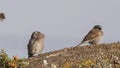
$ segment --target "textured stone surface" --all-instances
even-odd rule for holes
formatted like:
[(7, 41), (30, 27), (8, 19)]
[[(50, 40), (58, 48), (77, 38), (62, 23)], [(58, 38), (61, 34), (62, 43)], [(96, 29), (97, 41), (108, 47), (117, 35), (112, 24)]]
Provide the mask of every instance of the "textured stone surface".
[(78, 48), (78, 46), (67, 48), (63, 48), (65, 49), (58, 50), (51, 52), (45, 53), (38, 56), (29, 58), (25, 60), (25, 62), (29, 62), (29, 65), (22, 67), (20, 68), (119, 68), (120, 66), (120, 44), (118, 41), (117, 43), (105, 44), (90, 45), (84, 46), (79, 46)]

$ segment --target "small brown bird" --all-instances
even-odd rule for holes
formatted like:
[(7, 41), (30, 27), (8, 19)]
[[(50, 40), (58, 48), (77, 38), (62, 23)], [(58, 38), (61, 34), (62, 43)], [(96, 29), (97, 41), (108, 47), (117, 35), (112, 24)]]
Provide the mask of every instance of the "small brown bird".
[(35, 55), (36, 54), (41, 54), (42, 51), (44, 46), (44, 34), (41, 33), (37, 31), (36, 31), (34, 32), (33, 32), (30, 39), (27, 47), (28, 51), (28, 57), (31, 57)]
[(93, 27), (94, 28), (89, 31), (89, 32), (84, 38), (81, 42), (81, 43), (77, 45), (80, 45), (84, 43), (87, 42), (91, 44), (98, 44), (102, 39), (103, 34), (102, 27), (100, 25), (96, 25)]
[(5, 14), (4, 13), (0, 13), (0, 20), (4, 21), (2, 20), (7, 18), (5, 18)]

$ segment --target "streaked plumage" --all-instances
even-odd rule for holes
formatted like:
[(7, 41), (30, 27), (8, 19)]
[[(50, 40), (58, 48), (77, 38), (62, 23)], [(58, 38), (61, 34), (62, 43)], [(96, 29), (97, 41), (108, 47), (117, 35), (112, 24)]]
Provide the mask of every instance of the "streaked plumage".
[(91, 44), (98, 44), (102, 39), (103, 34), (102, 27), (100, 25), (96, 25), (93, 27), (94, 28), (89, 31), (89, 32), (84, 38), (79, 45), (80, 45), (85, 42), (87, 42)]
[(28, 47), (28, 57), (31, 57), (35, 55), (36, 54), (41, 54), (42, 51), (44, 46), (44, 34), (41, 33), (37, 31), (36, 31), (34, 32), (33, 32), (30, 39), (27, 47)]

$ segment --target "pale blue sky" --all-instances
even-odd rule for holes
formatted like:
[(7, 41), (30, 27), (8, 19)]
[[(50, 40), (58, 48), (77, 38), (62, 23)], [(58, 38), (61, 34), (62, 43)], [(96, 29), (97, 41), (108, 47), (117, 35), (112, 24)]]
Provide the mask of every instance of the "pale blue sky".
[(14, 55), (21, 57), (25, 57), (27, 56), (27, 52), (26, 47), (32, 32), (35, 31), (39, 31), (45, 34), (45, 47), (43, 52), (46, 52), (63, 48), (68, 47), (74, 46), (78, 44), (82, 39), (89, 31), (94, 25), (98, 24), (102, 26), (103, 28), (104, 34), (103, 41), (102, 39), (101, 43), (107, 43), (116, 42), (120, 40), (119, 36), (120, 34), (120, 30), (119, 32), (120, 26), (120, 1), (118, 0), (0, 0), (0, 12), (4, 12), (6, 15), (6, 19), (5, 21), (0, 23), (0, 48), (4, 48), (11, 56)]

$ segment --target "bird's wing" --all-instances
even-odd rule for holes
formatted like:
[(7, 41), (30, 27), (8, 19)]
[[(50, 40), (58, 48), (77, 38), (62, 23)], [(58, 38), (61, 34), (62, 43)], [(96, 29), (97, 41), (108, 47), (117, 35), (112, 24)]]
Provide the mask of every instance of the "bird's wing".
[(84, 38), (81, 43), (82, 43), (91, 39), (95, 38), (99, 36), (99, 30), (92, 29)]

